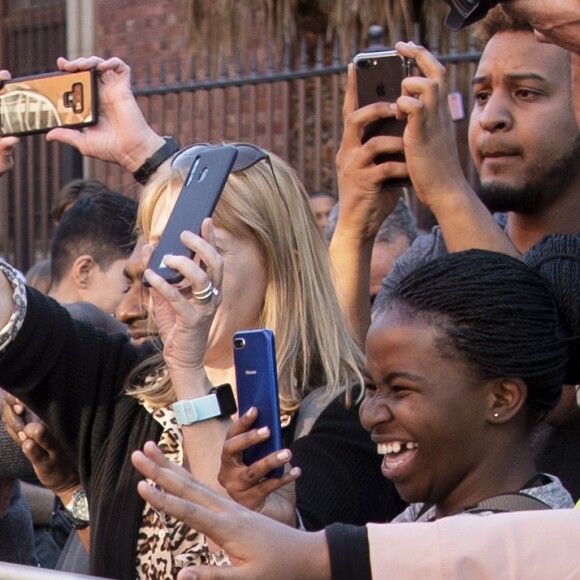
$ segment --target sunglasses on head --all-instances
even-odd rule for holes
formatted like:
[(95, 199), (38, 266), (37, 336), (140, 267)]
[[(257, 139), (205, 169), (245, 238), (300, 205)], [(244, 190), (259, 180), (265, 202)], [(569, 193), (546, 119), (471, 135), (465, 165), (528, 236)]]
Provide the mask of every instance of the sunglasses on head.
[(226, 145), (235, 147), (238, 153), (236, 159), (230, 173), (240, 172), (250, 168), (262, 160), (266, 160), (270, 168), (276, 188), (282, 200), (284, 200), (269, 154), (257, 145), (241, 142), (243, 143), (229, 143), (219, 144), (197, 143), (189, 146), (175, 154), (171, 163), (172, 168), (188, 171), (201, 150), (209, 148), (220, 147)]
[[(234, 173), (246, 170), (262, 160), (267, 160), (271, 167), (270, 157), (268, 153), (256, 145), (249, 143), (227, 143), (226, 145), (235, 147), (238, 153), (231, 172)], [(223, 146), (219, 144), (197, 143), (185, 148), (176, 153), (172, 160), (171, 167), (176, 169), (189, 170), (197, 155), (204, 149)]]

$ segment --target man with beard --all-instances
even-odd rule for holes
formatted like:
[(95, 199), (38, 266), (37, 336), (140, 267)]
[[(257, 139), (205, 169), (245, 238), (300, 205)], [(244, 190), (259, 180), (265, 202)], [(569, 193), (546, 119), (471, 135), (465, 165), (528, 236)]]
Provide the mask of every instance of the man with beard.
[[(478, 25), (481, 41), (486, 43), (473, 82), (475, 102), (470, 119), (468, 144), (481, 181), (479, 200), (461, 172), (452, 128), (447, 110), (444, 69), (425, 50), (410, 43), (396, 45), (400, 52), (422, 63), (426, 78), (405, 79), (403, 95), (396, 104), (408, 117), (408, 126), (403, 139), (408, 169), (418, 196), (435, 214), (439, 224), (431, 234), (419, 237), (397, 262), (385, 280), (376, 304), (388, 299), (389, 289), (413, 269), (445, 253), (476, 247), (515, 254), (522, 253), (538, 240), (551, 233), (574, 233), (580, 231), (580, 165), (577, 161), (580, 150), (580, 139), (572, 100), (570, 53), (554, 45), (537, 43), (531, 26), (525, 20), (509, 18), (498, 6)], [(339, 290), (344, 310), (348, 313), (353, 331), (362, 343), (370, 320), (369, 306), (362, 298), (368, 269), (368, 247), (372, 247), (373, 223), (379, 223), (389, 212), (399, 191), (380, 188), (388, 172), (400, 170), (392, 164), (374, 165), (374, 156), (397, 146), (393, 138), (375, 138), (362, 145), (360, 138), (365, 125), (388, 112), (383, 104), (356, 109), (348, 101), (348, 88), (345, 100), (345, 129), (337, 160), (341, 211), (330, 249), (336, 271), (342, 272)], [(492, 219), (481, 202), (492, 212), (508, 212)], [(417, 115), (423, 115), (423, 122), (417, 123)], [(428, 128), (416, 133), (416, 126)], [(508, 236), (502, 236), (498, 222)]]
[[(474, 102), (469, 128), (469, 148), (480, 179), (478, 195), (491, 212), (504, 212), (496, 217), (519, 252), (524, 253), (530, 246), (550, 233), (575, 233), (580, 231), (580, 136), (574, 114), (570, 80), (570, 53), (554, 45), (537, 43), (533, 29), (521, 20), (509, 19), (500, 8), (495, 8), (479, 26), (479, 36), (487, 42), (473, 80)], [(385, 279), (383, 288), (390, 288), (407, 273), (422, 263), (447, 252), (443, 233), (437, 226), (431, 235), (421, 237), (394, 267), (393, 274)]]

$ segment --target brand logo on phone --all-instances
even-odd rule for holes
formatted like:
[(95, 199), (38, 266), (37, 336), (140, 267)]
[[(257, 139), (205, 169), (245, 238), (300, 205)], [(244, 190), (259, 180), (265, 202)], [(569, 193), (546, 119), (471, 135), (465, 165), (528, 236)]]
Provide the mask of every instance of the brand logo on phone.
[(385, 97), (386, 95), (386, 91), (384, 83), (380, 82), (376, 87), (376, 93), (378, 97)]

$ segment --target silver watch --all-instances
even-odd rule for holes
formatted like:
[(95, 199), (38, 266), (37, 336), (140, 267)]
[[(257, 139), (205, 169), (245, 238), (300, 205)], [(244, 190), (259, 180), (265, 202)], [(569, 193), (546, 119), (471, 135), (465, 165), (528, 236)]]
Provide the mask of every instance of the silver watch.
[(89, 526), (89, 510), (87, 497), (84, 488), (79, 488), (74, 494), (71, 500), (64, 508), (64, 514), (68, 520), (75, 529), (83, 529)]

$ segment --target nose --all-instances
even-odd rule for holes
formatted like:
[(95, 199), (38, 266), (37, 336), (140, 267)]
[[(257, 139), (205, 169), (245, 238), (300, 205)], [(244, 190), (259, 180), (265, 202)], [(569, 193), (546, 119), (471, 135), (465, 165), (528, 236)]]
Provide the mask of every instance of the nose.
[(116, 318), (128, 325), (138, 320), (143, 320), (147, 318), (146, 299), (145, 290), (139, 282), (134, 282), (123, 297), (116, 310)]
[(513, 124), (513, 120), (511, 112), (505, 96), (500, 91), (496, 91), (489, 96), (487, 101), (483, 107), (478, 111), (478, 121), (481, 128), (485, 131), (489, 132), (506, 131), (512, 128)]
[(370, 394), (367, 392), (364, 397), (359, 410), (359, 415), (362, 426), (369, 432), (376, 428), (379, 424), (391, 421), (393, 418), (393, 414), (386, 397), (377, 396), (376, 393)]

